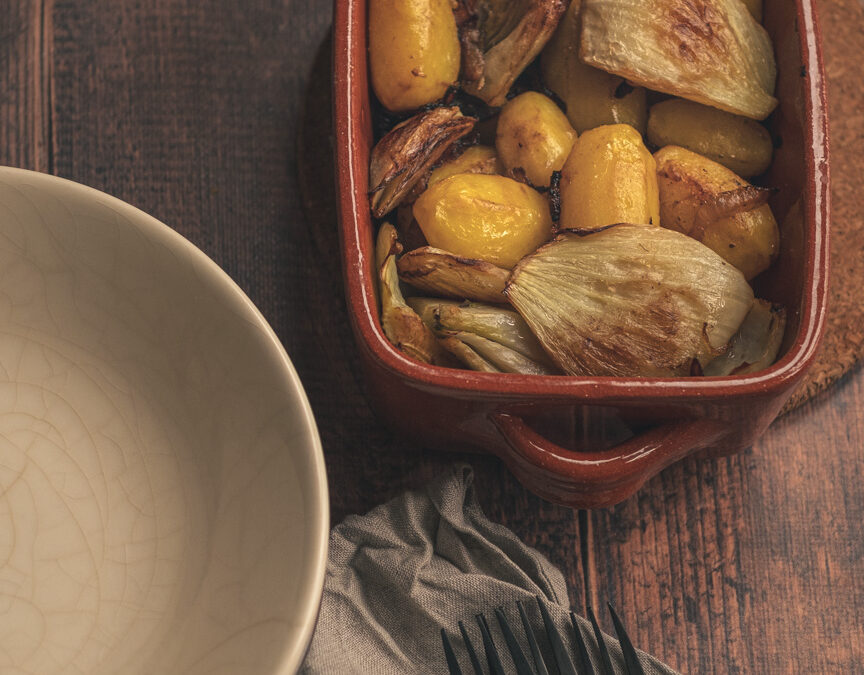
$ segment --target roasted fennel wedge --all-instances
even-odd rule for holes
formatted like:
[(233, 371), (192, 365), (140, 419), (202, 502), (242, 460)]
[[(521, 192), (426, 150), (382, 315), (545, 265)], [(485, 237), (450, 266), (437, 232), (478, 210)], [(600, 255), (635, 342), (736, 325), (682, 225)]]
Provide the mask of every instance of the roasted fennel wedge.
[(757, 372), (766, 368), (773, 364), (780, 349), (786, 326), (786, 313), (783, 308), (766, 301), (756, 299), (740, 328), (732, 338), (725, 352), (710, 362), (704, 369), (704, 376), (744, 375)]
[(406, 302), (423, 320), (433, 331), (470, 332), (499, 343), (537, 362), (549, 364), (549, 358), (522, 317), (517, 312), (497, 306), (480, 303), (458, 302), (429, 298), (407, 298)]
[(450, 333), (444, 333), (442, 336), (455, 338), (469, 347), (486, 362), (501, 372), (520, 374), (539, 375), (558, 374), (557, 370), (536, 362), (513, 350), (499, 343), (469, 332), (461, 331)]
[(619, 224), (591, 233), (566, 232), (522, 260), (513, 271), (504, 293), (523, 317), (550, 356), (568, 375), (671, 377), (701, 372), (703, 366), (719, 354), (739, 327), (753, 304), (753, 292), (740, 272), (702, 244), (682, 234), (662, 228), (644, 225)]
[(497, 368), (482, 357), (464, 342), (454, 336), (451, 335), (440, 338), (439, 343), (468, 369), (480, 372), (498, 373), (503, 372)]
[(774, 94), (776, 67), (770, 37), (739, 0), (583, 0), (582, 16), (581, 55), (584, 62), (650, 89), (675, 95), (758, 120), (765, 119), (778, 104)]
[(390, 223), (383, 223), (379, 231), (376, 246), (376, 258), (379, 280), (379, 291), (382, 327), (388, 340), (402, 352), (420, 361), (437, 365), (452, 365), (452, 359), (439, 343), (431, 330), (405, 301), (400, 288), (395, 258), (401, 250), (401, 246), (398, 242), (395, 228)]

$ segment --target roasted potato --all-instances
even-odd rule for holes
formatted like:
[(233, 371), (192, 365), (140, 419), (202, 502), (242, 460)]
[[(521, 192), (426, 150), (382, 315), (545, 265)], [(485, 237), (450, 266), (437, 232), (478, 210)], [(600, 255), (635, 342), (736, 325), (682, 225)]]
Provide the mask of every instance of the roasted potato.
[(369, 34), (369, 56), (373, 90), (381, 103), (390, 111), (404, 111), (414, 109), (442, 98), (448, 88), (457, 82), (460, 68), (460, 48), (455, 17), (449, 0), (370, 0), (368, 16)]
[(435, 184), (424, 192), (414, 204), (414, 216), (430, 245), (463, 257), (487, 261), (501, 267), (510, 269), (525, 255), (550, 238), (552, 222), (546, 199), (531, 187), (506, 177), (480, 174), (458, 174)]
[(588, 131), (578, 138), (563, 168), (560, 187), (561, 209), (559, 228), (592, 230), (618, 223), (649, 224), (658, 225), (660, 221), (656, 166), (654, 159), (643, 143), (640, 134), (630, 125), (619, 124), (602, 126)]
[(646, 92), (644, 88), (631, 86), (622, 78), (587, 65), (579, 57), (581, 23), (580, 16), (581, 0), (573, 0), (551, 40), (542, 53), (541, 62), (543, 81), (566, 105), (566, 114), (573, 128), (580, 134), (589, 129), (603, 125), (622, 123), (630, 124), (641, 133), (645, 132), (647, 115)]
[(777, 254), (779, 246), (779, 229), (770, 207), (766, 202), (770, 191), (754, 187), (727, 168), (705, 157), (681, 147), (667, 146), (656, 153), (660, 199), (661, 225), (679, 231), (699, 240), (741, 271), (748, 280), (768, 268)]
[(533, 186), (549, 186), (552, 173), (561, 169), (568, 156), (577, 137), (566, 116), (552, 100), (540, 93), (529, 91), (510, 100), (501, 111), (497, 127), (496, 148), (503, 164), (510, 172), (521, 168)]
[(761, 124), (749, 119), (694, 102), (681, 99), (672, 99), (655, 104), (650, 110), (647, 135), (649, 142), (658, 148), (673, 145), (684, 147), (723, 165), (742, 177), (749, 177), (763, 173), (770, 165), (773, 153), (773, 144), (769, 133)]

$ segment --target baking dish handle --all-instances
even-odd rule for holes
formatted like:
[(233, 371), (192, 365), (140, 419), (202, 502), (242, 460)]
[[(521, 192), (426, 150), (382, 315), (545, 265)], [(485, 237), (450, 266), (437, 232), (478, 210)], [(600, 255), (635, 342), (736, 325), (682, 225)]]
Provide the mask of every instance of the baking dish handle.
[(656, 427), (637, 435), (611, 449), (599, 452), (575, 452), (558, 446), (531, 429), (522, 418), (508, 413), (492, 413), (491, 419), (512, 450), (501, 457), (525, 485), (546, 499), (575, 508), (601, 508), (617, 504), (633, 494), (649, 479), (668, 466), (692, 453), (715, 445), (724, 434), (725, 426), (714, 420), (677, 421)]

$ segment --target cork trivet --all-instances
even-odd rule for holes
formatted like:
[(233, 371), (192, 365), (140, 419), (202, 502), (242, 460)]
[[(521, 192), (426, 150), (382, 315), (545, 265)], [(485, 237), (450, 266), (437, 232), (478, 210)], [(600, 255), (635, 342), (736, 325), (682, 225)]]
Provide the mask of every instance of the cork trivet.
[[(822, 0), (817, 3), (824, 42), (823, 47), (829, 99), (833, 213), (831, 227), (831, 276), (828, 324), (820, 353), (802, 385), (790, 399), (783, 411), (789, 412), (823, 391), (851, 370), (864, 356), (864, 302), (859, 295), (864, 286), (864, 168), (864, 89), (861, 66), (864, 55), (864, 2), (860, 0)], [(326, 251), (336, 244), (337, 235), (334, 225), (337, 219), (332, 152), (322, 152), (322, 139), (328, 139), (332, 150), (330, 44), (329, 38), (320, 48), (309, 79), (298, 138), (299, 179), (301, 195), (311, 226), (324, 241), (320, 242)]]
[(864, 4), (859, 0), (821, 0), (817, 5), (823, 38), (823, 56), (828, 89), (832, 208), (831, 239), (831, 274), (828, 323), (821, 350), (813, 367), (804, 383), (788, 402), (784, 412), (792, 410), (824, 390), (852, 369), (864, 356), (864, 303), (859, 295), (864, 287), (864, 191), (860, 188), (864, 177), (864, 92), (861, 63), (864, 58)]

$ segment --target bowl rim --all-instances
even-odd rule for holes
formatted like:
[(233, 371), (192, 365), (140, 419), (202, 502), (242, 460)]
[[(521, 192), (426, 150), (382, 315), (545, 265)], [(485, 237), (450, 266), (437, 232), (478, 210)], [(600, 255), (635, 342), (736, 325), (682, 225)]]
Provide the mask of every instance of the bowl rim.
[(336, 170), (343, 265), (348, 311), (362, 347), (378, 366), (401, 379), (422, 383), (427, 388), (496, 396), (511, 396), (591, 401), (698, 398), (724, 399), (752, 395), (772, 396), (790, 389), (802, 377), (815, 358), (826, 323), (829, 263), (830, 181), (826, 92), (818, 21), (812, 0), (796, 0), (802, 60), (807, 65), (805, 79), (805, 164), (806, 176), (804, 208), (806, 260), (801, 307), (801, 320), (796, 338), (783, 358), (769, 368), (752, 375), (692, 378), (657, 378), (526, 375), (466, 371), (425, 364), (405, 356), (388, 341), (377, 319), (376, 288), (368, 259), (374, 259), (372, 242), (364, 234), (374, 230), (367, 206), (368, 162), (361, 138), (370, 129), (365, 20), (367, 0), (334, 0), (334, 82), (333, 109), (336, 146)]
[(312, 498), (310, 503), (303, 505), (307, 526), (312, 528), (309, 550), (304, 554), (304, 565), (313, 571), (312, 578), (301, 586), (298, 593), (298, 609), (289, 625), (297, 629), (297, 638), (293, 644), (286, 644), (273, 675), (284, 675), (296, 672), (305, 657), (317, 621), (324, 584), (329, 538), (329, 497), (323, 448), (314, 415), (301, 381), (283, 345), (263, 315), (236, 282), (214, 261), (195, 245), (172, 228), (134, 206), (94, 188), (58, 176), (12, 167), (0, 166), (0, 182), (23, 186), (30, 185), (53, 194), (60, 193), (97, 202), (113, 210), (130, 222), (144, 234), (182, 259), (195, 261), (197, 271), (206, 275), (206, 281), (245, 308), (246, 317), (266, 337), (270, 360), (278, 365), (286, 390), (295, 393), (299, 413), (304, 425), (303, 431), (311, 441), (311, 452), (307, 459), (309, 475), (300, 477)]

